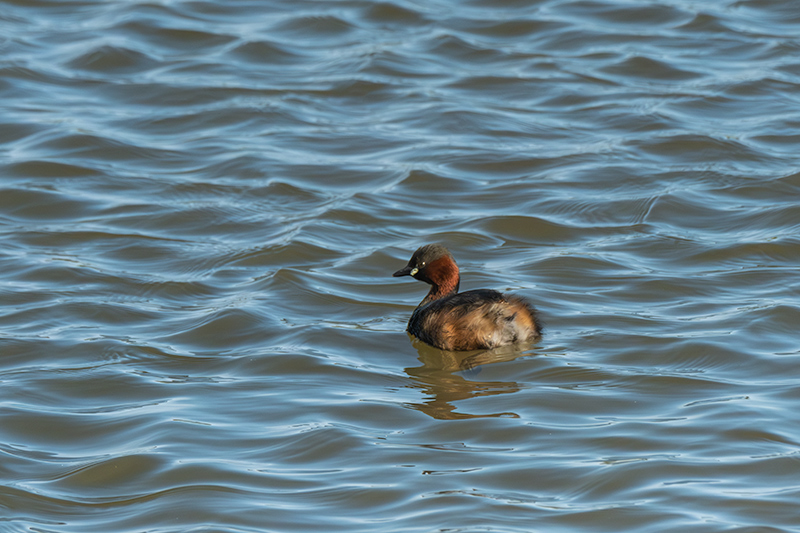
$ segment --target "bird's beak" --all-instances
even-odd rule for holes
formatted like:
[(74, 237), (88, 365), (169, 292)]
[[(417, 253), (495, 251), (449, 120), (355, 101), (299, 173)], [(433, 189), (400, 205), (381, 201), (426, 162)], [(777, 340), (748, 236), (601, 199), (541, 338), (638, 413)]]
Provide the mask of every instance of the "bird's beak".
[(397, 271), (393, 275), (393, 277), (399, 277), (408, 275), (413, 276), (418, 272), (418, 269), (408, 265), (407, 266)]

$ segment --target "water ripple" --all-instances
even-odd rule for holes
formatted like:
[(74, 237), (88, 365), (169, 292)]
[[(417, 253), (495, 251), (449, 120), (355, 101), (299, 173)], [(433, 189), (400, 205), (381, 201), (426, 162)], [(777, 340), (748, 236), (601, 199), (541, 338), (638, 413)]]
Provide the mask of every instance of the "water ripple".
[[(797, 412), (798, 238), (798, 14), (792, 0), (646, 3), (595, 0), (412, 2), (405, 0), (274, 3), (243, 0), (182, 3), (10, 0), (3, 3), (0, 82), (4, 113), (0, 125), (0, 384), (1, 523), (12, 531), (498, 531), (648, 531), (796, 531), (799, 432), (789, 423)], [(484, 353), (445, 353), (408, 338), (404, 324), (427, 288), (390, 277), (417, 245), (445, 241), (460, 264), (463, 290), (488, 286), (525, 295), (540, 308), (548, 332), (540, 344)]]

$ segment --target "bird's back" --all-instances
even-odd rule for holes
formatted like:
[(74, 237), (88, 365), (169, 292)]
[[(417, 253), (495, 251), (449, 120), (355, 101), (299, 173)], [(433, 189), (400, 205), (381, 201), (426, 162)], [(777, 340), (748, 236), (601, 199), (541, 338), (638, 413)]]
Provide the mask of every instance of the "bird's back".
[(506, 295), (494, 290), (480, 289), (455, 294), (439, 299), (417, 308), (408, 323), (408, 331), (422, 341), (442, 349), (456, 351), (486, 349), (532, 340), (539, 336), (541, 329), (537, 319), (535, 309), (525, 299), (512, 295)]

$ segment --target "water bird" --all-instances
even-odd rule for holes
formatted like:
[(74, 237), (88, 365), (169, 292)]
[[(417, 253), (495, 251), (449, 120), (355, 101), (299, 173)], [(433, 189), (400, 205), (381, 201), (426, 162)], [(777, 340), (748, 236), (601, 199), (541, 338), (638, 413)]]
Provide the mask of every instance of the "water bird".
[(408, 322), (407, 331), (423, 342), (443, 350), (458, 351), (491, 349), (501, 346), (536, 340), (541, 337), (542, 329), (536, 309), (525, 298), (488, 289), (481, 289), (459, 292), (460, 280), (459, 269), (451, 253), (442, 244), (427, 244), (417, 249), (406, 266), (394, 273), (394, 277), (408, 276), (431, 285), (431, 289), (412, 314)]

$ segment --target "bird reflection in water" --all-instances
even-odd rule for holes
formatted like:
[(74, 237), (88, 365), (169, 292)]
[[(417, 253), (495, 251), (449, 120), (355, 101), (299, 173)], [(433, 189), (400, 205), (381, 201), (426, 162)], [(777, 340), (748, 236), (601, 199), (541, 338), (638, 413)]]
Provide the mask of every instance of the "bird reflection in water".
[(475, 378), (480, 374), (483, 365), (510, 361), (526, 355), (530, 355), (530, 351), (520, 350), (526, 346), (505, 346), (491, 350), (475, 351), (447, 351), (438, 349), (412, 338), (412, 344), (417, 349), (422, 366), (404, 369), (428, 398), (423, 403), (411, 403), (407, 405), (423, 412), (436, 419), (461, 419), (495, 417), (520, 418), (516, 413), (508, 412), (485, 414), (472, 414), (456, 411), (455, 402), (479, 397), (513, 393), (521, 390), (517, 382), (489, 381), (480, 381)]

